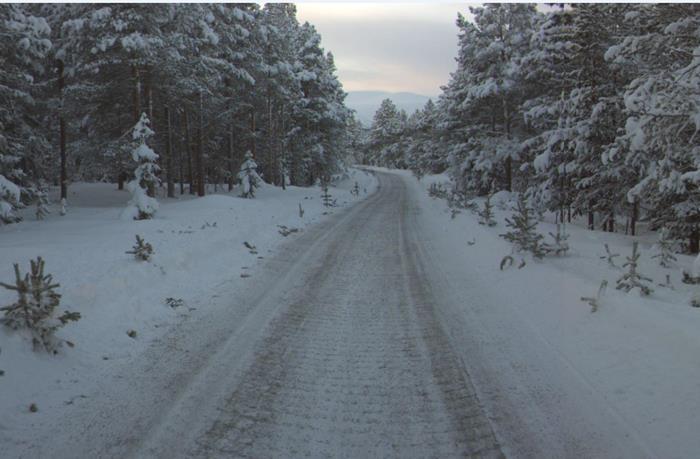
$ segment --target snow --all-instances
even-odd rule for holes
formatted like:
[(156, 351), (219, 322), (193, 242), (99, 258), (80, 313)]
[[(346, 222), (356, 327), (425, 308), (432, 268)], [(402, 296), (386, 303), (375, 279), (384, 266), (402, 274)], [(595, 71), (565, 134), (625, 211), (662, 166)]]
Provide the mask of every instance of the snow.
[(19, 187), (0, 174), (0, 198), (8, 197), (14, 202), (19, 202), (20, 198), (20, 191)]
[(143, 143), (136, 148), (132, 151), (132, 157), (134, 161), (139, 162), (145, 160), (154, 162), (158, 160), (158, 155), (149, 147)]
[[(502, 271), (498, 268), (502, 257), (511, 253), (512, 247), (498, 235), (505, 231), (504, 219), (511, 213), (495, 207), (498, 225), (491, 229), (478, 224), (478, 217), (464, 210), (453, 219), (445, 202), (428, 197), (427, 189), (432, 182), (445, 182), (446, 176), (426, 176), (419, 182), (407, 172), (395, 172), (408, 181), (423, 236), (424, 250), (433, 261), (425, 274), (441, 297), (443, 322), (460, 350), (468, 372), (508, 454), (517, 457), (695, 457), (700, 448), (696, 427), (700, 410), (700, 367), (697, 363), (700, 352), (700, 310), (688, 305), (700, 287), (681, 283), (681, 270), (692, 272), (693, 257), (680, 255), (675, 269), (663, 269), (652, 258), (656, 237), (652, 232), (635, 238), (585, 229), (583, 224), (568, 224), (570, 254), (537, 261), (525, 256), (526, 266), (518, 270), (519, 254), (513, 267)], [(608, 243), (619, 267), (631, 253), (633, 240), (639, 241), (641, 255), (639, 271), (654, 280), (654, 294), (643, 298), (636, 292), (624, 293), (613, 288), (623, 271), (611, 267), (599, 257), (605, 253), (604, 244)], [(603, 280), (609, 281), (597, 313), (579, 298), (595, 296)], [(551, 219), (539, 225), (539, 233), (557, 232)], [(673, 288), (661, 287), (669, 274)]]
[[(216, 302), (211, 297), (223, 283), (238, 289), (246, 289), (246, 279), (239, 276), (243, 273), (254, 275), (263, 258), (275, 252), (283, 241), (297, 237), (298, 232), (283, 238), (278, 225), (301, 229), (328, 218), (323, 214), (337, 212), (323, 207), (318, 188), (288, 187), (284, 190), (264, 184), (257, 191), (255, 200), (238, 198), (239, 189), (195, 199), (185, 195), (178, 199), (158, 198), (161, 205), (156, 218), (142, 221), (120, 220), (119, 216), (128, 198), (128, 192), (116, 190), (115, 184), (77, 183), (69, 187), (69, 210), (67, 216), (60, 216), (56, 189), (52, 190), (52, 213), (43, 221), (36, 221), (30, 216), (33, 209), (25, 209), (25, 222), (0, 227), (0, 282), (14, 279), (12, 263), (19, 263), (23, 273), (28, 269), (30, 259), (41, 256), (46, 260), (46, 272), (53, 275), (62, 296), (59, 308), (82, 313), (81, 320), (67, 325), (57, 332), (58, 337), (75, 342), (75, 348), (65, 348), (56, 356), (33, 352), (27, 334), (0, 329), (0, 403), (0, 443), (3, 457), (26, 456), (37, 439), (55, 435), (68, 407), (110, 380), (123, 377), (131, 362), (179, 322), (211, 312), (216, 307), (236, 308), (236, 301)], [(348, 176), (330, 189), (340, 207), (351, 205), (372, 193), (377, 180), (369, 174), (351, 168)], [(133, 247), (137, 233), (153, 246), (154, 254), (150, 262), (139, 262), (125, 252)], [(14, 293), (0, 288), (0, 306), (14, 301)], [(349, 193), (356, 180), (367, 192), (356, 198)], [(174, 309), (165, 304), (166, 298), (182, 299), (184, 305)], [(28, 413), (29, 403), (37, 403), (38, 413)], [(256, 246), (258, 254), (251, 254), (244, 241)], [(135, 340), (125, 334), (132, 329), (137, 332)], [(299, 215), (299, 204), (305, 209), (303, 219)]]

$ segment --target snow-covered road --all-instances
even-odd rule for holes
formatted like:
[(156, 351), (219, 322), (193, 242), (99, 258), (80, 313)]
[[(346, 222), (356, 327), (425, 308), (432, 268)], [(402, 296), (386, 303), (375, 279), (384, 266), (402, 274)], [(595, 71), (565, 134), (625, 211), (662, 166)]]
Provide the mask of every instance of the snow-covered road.
[(31, 456), (74, 457), (386, 457), (498, 457), (502, 455), (490, 424), (482, 410), (459, 354), (455, 352), (437, 317), (432, 292), (424, 274), (427, 268), (415, 247), (421, 243), (415, 222), (417, 207), (409, 198), (406, 180), (397, 175), (379, 174), (380, 186), (376, 193), (346, 211), (341, 211), (286, 242), (245, 280), (234, 277), (215, 291), (212, 301), (229, 307), (210, 307), (207, 314), (178, 324), (98, 390), (65, 410), (61, 422), (39, 428), (39, 435), (24, 451)]

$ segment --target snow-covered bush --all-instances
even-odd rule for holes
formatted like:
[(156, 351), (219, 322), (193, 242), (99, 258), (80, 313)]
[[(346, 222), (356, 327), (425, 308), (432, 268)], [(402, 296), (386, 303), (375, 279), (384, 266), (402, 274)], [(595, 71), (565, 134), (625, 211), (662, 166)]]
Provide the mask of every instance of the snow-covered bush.
[(543, 236), (536, 231), (538, 221), (532, 217), (533, 211), (529, 207), (525, 200), (524, 196), (520, 195), (513, 215), (510, 219), (506, 218), (506, 226), (512, 230), (499, 236), (514, 244), (516, 250), (531, 252), (534, 257), (541, 258), (546, 254), (545, 249), (541, 243)]
[(335, 201), (330, 193), (327, 184), (323, 184), (322, 192), (321, 196), (323, 204), (325, 207), (329, 207), (334, 206)]
[(248, 151), (245, 155), (239, 171), (238, 178), (241, 184), (241, 197), (248, 198), (254, 198), (255, 189), (259, 187), (262, 180), (257, 171), (257, 163), (254, 161), (252, 153)]
[(659, 232), (657, 244), (658, 253), (651, 257), (659, 260), (659, 265), (665, 268), (669, 268), (673, 267), (673, 263), (677, 261), (677, 259), (674, 254), (674, 248), (675, 242), (671, 237), (671, 232), (666, 226)]
[(137, 260), (144, 261), (149, 261), (151, 256), (154, 252), (152, 247), (150, 243), (145, 242), (139, 235), (136, 235), (136, 244), (132, 248), (132, 250), (125, 252), (128, 254), (132, 254)]
[(49, 202), (48, 193), (45, 188), (41, 188), (34, 191), (35, 196), (36, 208), (35, 215), (38, 220), (42, 220), (50, 213), (49, 206), (48, 208)]
[(20, 188), (1, 174), (0, 175), (0, 223), (14, 223), (19, 221), (22, 219), (14, 213), (15, 208), (20, 202)]
[(562, 224), (557, 224), (557, 233), (549, 233), (553, 241), (544, 243), (544, 250), (548, 253), (553, 253), (557, 255), (565, 254), (570, 248), (568, 242), (569, 235), (566, 231), (566, 225)]
[(618, 279), (616, 289), (628, 292), (636, 288), (640, 290), (641, 295), (646, 296), (652, 293), (653, 289), (648, 284), (652, 283), (651, 279), (640, 274), (637, 270), (638, 262), (640, 255), (638, 251), (638, 244), (635, 240), (633, 244), (633, 249), (631, 257), (626, 257), (627, 261), (623, 266), (623, 268), (627, 267), (628, 271), (622, 275), (622, 277)]
[(491, 197), (489, 194), (484, 202), (483, 210), (478, 211), (479, 220), (479, 224), (484, 225), (491, 227), (496, 226), (497, 222), (495, 221), (493, 211), (493, 207), (491, 203)]
[(144, 112), (138, 122), (133, 128), (133, 138), (138, 144), (132, 152), (132, 158), (138, 165), (134, 173), (134, 180), (128, 183), (127, 188), (131, 194), (131, 199), (123, 214), (125, 218), (140, 220), (152, 218), (158, 209), (158, 202), (153, 196), (155, 188), (160, 182), (156, 174), (160, 169), (156, 163), (158, 156), (146, 143), (147, 139), (155, 134), (149, 127), (150, 121)]
[(0, 283), (0, 286), (17, 292), (18, 298), (16, 302), (8, 306), (2, 307), (0, 311), (4, 311), (4, 316), (0, 318), (0, 322), (14, 330), (26, 329), (30, 331), (35, 349), (40, 347), (51, 353), (57, 353), (57, 349), (63, 342), (54, 336), (55, 331), (70, 321), (76, 321), (80, 319), (80, 313), (66, 311), (58, 317), (54, 317), (54, 312), (60, 302), (61, 295), (54, 290), (60, 286), (53, 282), (52, 275), (44, 275), (45, 261), (40, 257), (30, 261), (31, 271), (22, 277), (18, 264), (14, 264), (15, 278), (15, 285)]

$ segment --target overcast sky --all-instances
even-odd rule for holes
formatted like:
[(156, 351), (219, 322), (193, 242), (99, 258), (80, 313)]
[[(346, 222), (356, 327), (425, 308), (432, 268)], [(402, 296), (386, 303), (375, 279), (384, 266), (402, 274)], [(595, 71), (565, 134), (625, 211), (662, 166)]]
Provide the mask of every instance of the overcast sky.
[(334, 54), (339, 77), (346, 91), (375, 90), (395, 92), (404, 91), (433, 96), (440, 94), (440, 86), (447, 83), (450, 74), (456, 67), (454, 59), (457, 53), (457, 28), (455, 24), (458, 11), (468, 16), (468, 3), (297, 3), (298, 18), (301, 22), (308, 21), (314, 25), (322, 36), (323, 47)]

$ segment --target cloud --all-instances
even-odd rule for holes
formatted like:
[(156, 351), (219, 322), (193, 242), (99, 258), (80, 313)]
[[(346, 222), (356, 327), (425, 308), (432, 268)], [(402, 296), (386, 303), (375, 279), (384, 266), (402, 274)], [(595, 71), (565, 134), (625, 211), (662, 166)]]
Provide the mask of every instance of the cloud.
[(340, 3), (322, 4), (300, 3), (297, 8), (300, 21), (307, 20), (315, 25), (322, 37), (322, 45), (334, 54), (339, 76), (347, 90), (369, 90), (408, 91), (434, 96), (440, 92), (440, 86), (448, 82), (449, 75), (455, 68), (455, 57), (457, 53), (457, 30), (455, 23), (458, 11), (465, 13), (466, 7), (462, 4), (388, 4)]

